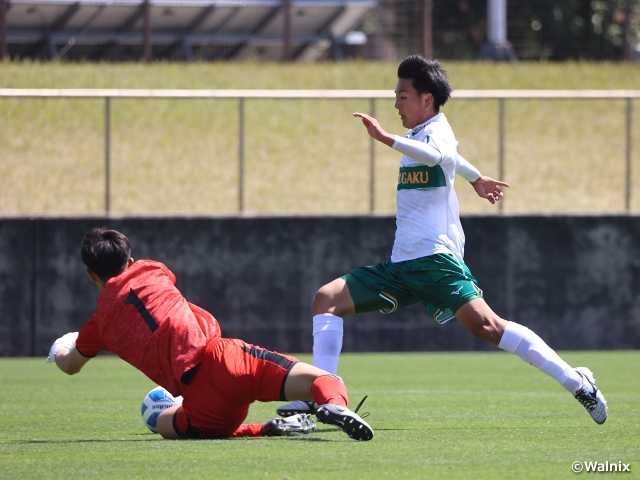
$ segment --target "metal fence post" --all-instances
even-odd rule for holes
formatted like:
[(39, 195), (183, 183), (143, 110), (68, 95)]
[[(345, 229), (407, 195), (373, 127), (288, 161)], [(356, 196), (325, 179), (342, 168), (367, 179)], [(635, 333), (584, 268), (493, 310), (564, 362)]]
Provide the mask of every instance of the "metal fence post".
[(632, 100), (629, 96), (626, 100), (626, 174), (625, 197), (625, 204), (626, 212), (630, 214), (631, 204), (631, 190), (632, 186), (631, 181), (632, 165), (631, 167), (632, 139), (631, 131), (632, 121)]
[(110, 162), (110, 146), (111, 102), (111, 98), (107, 96), (105, 99), (105, 212), (108, 217), (110, 211)]
[(151, 5), (149, 0), (144, 0), (142, 6), (143, 20), (142, 24), (143, 30), (143, 60), (148, 63), (152, 61), (152, 55), (151, 32)]
[(238, 210), (241, 214), (244, 210), (244, 98), (240, 96), (239, 101), (239, 168), (238, 175), (239, 173), (238, 184)]
[[(499, 130), (498, 134), (499, 138), (498, 140), (499, 144), (499, 174), (498, 176), (500, 181), (504, 181), (504, 121), (505, 99), (500, 97), (499, 102)], [(502, 215), (504, 212), (504, 196), (499, 205), (499, 210)]]
[[(369, 137), (370, 139), (370, 214), (373, 214), (375, 209), (375, 141), (373, 137)], [(370, 115), (375, 118), (375, 98), (370, 98)]]
[(40, 288), (41, 284), (40, 280), (42, 276), (40, 256), (41, 250), (40, 244), (41, 230), (41, 222), (36, 220), (32, 222), (33, 226), (33, 259), (31, 277), (31, 285), (32, 291), (31, 308), (30, 331), (31, 336), (30, 347), (31, 356), (37, 356), (37, 330), (40, 310), (39, 305), (39, 301), (41, 296)]
[(7, 20), (6, 22), (7, 4), (8, 2), (4, 0), (0, 0), (0, 61), (8, 58), (7, 37)]

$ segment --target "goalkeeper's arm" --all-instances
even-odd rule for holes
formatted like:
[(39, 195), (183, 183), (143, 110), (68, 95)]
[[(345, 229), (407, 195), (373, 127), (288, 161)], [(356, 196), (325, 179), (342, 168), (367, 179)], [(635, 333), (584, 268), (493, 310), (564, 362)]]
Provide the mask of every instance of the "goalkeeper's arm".
[(81, 369), (90, 359), (80, 354), (76, 347), (76, 340), (78, 336), (78, 332), (70, 332), (56, 340), (51, 347), (47, 361), (48, 363), (55, 361), (56, 365), (64, 372), (70, 375), (78, 373)]

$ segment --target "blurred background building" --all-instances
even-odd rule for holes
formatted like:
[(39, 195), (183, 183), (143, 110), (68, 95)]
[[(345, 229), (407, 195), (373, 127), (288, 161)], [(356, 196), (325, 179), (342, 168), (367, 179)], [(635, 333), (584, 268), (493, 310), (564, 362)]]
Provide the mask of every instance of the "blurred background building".
[(395, 61), (411, 53), (452, 60), (472, 60), (481, 57), (492, 58), (486, 47), (496, 47), (495, 34), (506, 51), (503, 60), (640, 60), (640, 0), (208, 0), (82, 0), (0, 0), (0, 58), (35, 58), (102, 61), (153, 60), (201, 61), (256, 59), (263, 61), (310, 61), (358, 58)]
[[(570, 60), (618, 60), (638, 58), (637, 46), (640, 42), (640, 0), (506, 0), (506, 35), (518, 59), (531, 61), (544, 60), (557, 61)], [(432, 56), (444, 59), (467, 60), (477, 59), (487, 40), (487, 11), (490, 0), (378, 0), (376, 8), (370, 10), (363, 20), (361, 28), (369, 37), (364, 56), (398, 60), (411, 53), (423, 51), (425, 27), (431, 30)], [(425, 11), (431, 10), (431, 21), (425, 21)]]

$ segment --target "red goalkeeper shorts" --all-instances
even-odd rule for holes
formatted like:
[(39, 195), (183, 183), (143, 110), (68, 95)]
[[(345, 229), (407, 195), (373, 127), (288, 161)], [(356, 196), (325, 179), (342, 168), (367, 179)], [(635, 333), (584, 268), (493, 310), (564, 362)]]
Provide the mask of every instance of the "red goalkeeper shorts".
[(255, 346), (238, 339), (217, 338), (208, 345), (206, 353), (194, 378), (183, 390), (183, 405), (175, 414), (173, 422), (176, 432), (185, 438), (225, 438), (231, 436), (247, 417), (250, 404), (256, 401), (285, 401), (284, 384), (290, 370), (298, 361), (295, 357), (284, 355)]

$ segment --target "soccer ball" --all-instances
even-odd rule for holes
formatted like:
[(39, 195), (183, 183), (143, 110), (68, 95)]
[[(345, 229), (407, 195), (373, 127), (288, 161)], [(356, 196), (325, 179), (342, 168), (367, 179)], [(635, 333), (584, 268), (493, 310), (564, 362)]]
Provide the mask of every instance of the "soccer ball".
[(173, 397), (172, 394), (162, 387), (158, 386), (150, 391), (145, 397), (142, 403), (141, 411), (143, 422), (152, 432), (157, 433), (157, 418), (162, 411), (173, 406), (182, 404), (183, 399), (181, 396)]

